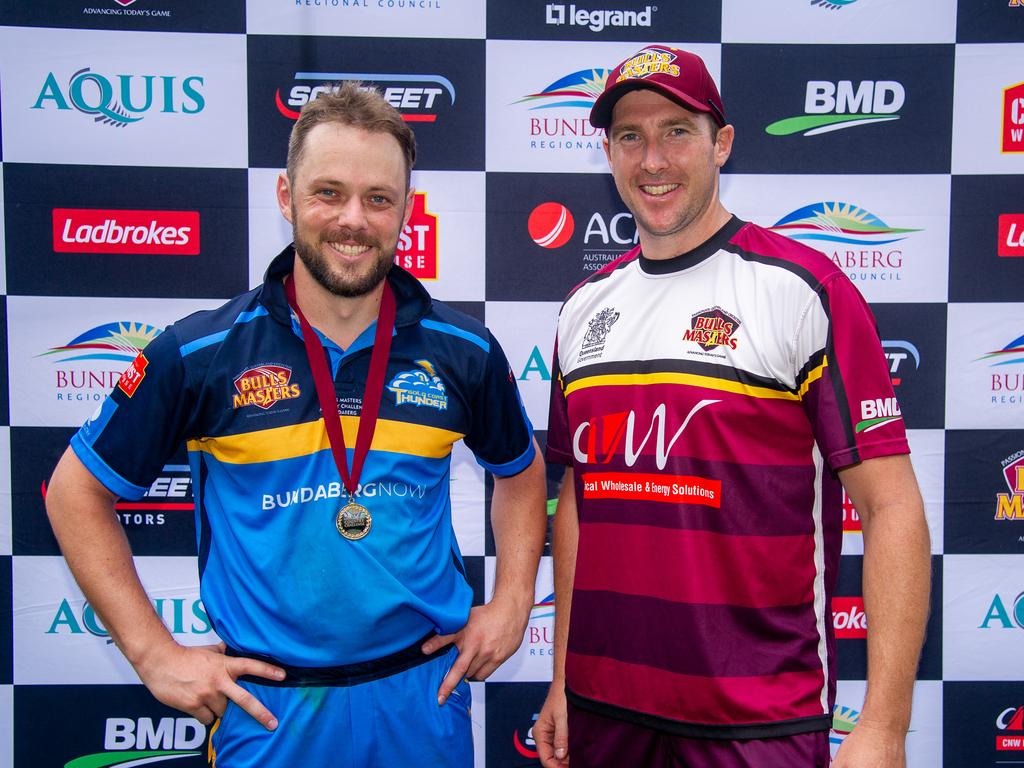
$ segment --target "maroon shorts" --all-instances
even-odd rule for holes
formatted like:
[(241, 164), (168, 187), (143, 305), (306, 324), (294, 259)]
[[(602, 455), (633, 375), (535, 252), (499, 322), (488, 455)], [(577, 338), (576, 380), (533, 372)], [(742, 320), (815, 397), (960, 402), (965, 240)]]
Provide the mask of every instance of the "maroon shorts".
[(569, 753), (572, 768), (739, 768), (827, 768), (830, 764), (830, 751), (827, 731), (764, 739), (729, 740), (686, 738), (625, 721), (607, 717), (577, 708), (570, 703), (568, 707)]

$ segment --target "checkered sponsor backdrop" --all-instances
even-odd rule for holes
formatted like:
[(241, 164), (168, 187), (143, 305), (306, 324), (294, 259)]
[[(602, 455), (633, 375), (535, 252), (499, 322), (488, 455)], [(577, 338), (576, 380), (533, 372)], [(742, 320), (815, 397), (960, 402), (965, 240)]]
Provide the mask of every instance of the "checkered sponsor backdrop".
[[(636, 243), (636, 228), (606, 172), (601, 132), (588, 125), (587, 112), (612, 66), (646, 42), (668, 42), (700, 53), (718, 82), (738, 138), (721, 186), (724, 201), (736, 214), (821, 249), (846, 272), (874, 307), (926, 503), (935, 587), (908, 742), (911, 767), (1024, 764), (1024, 273), (1024, 0), (706, 0), (700, 3), (659, 0), (247, 0), (64, 0), (46, 3), (0, 0), (0, 325), (5, 366), (0, 371), (0, 766), (138, 765), (168, 758), (189, 766), (206, 765), (208, 732), (199, 722), (158, 704), (140, 684), (66, 570), (43, 513), (47, 479), (73, 430), (95, 410), (130, 359), (170, 321), (254, 286), (291, 231), (277, 211), (273, 188), (296, 112), (329, 80), (355, 77), (378, 87), (415, 128), (421, 149), (414, 211), (395, 257), (438, 297), (487, 322), (504, 345), (538, 436), (544, 441), (554, 323), (565, 292)], [(143, 500), (116, 506), (155, 609), (182, 644), (216, 640), (198, 594), (191, 482), (183, 453), (169, 460)], [(532, 729), (550, 677), (553, 622), (552, 564), (545, 549), (528, 627), (520, 650), (486, 683), (473, 683), (477, 766), (492, 768), (537, 765)], [(860, 586), (863, 546), (858, 512), (846, 502), (843, 564), (833, 613), (841, 654), (832, 743), (837, 747), (857, 723), (865, 692), (867, 623)], [(461, 445), (454, 453), (451, 480), (456, 526), (478, 602), (494, 584), (494, 544), (488, 516), (491, 481)], [(556, 496), (559, 469), (548, 470), (549, 498)]]

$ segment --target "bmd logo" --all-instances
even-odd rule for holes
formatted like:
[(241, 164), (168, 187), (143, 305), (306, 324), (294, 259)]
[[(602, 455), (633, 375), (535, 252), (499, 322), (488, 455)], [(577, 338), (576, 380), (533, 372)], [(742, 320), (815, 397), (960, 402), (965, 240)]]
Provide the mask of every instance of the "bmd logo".
[(1002, 153), (1017, 153), (1024, 152), (1024, 82), (1006, 88), (1003, 92), (1003, 110)]
[(103, 752), (78, 757), (66, 763), (65, 768), (125, 768), (148, 765), (187, 757), (201, 757), (203, 753), (197, 750), (206, 740), (207, 734), (206, 727), (196, 719), (184, 717), (155, 719), (148, 717), (133, 718), (114, 717), (106, 719), (104, 731)]
[(786, 136), (799, 133), (806, 137), (879, 122), (895, 121), (900, 118), (899, 111), (904, 104), (906, 96), (904, 87), (899, 81), (885, 80), (865, 80), (855, 83), (850, 80), (829, 81), (811, 80), (806, 83), (804, 115), (785, 118), (772, 123), (765, 127), (765, 132), (774, 136)]
[(888, 424), (902, 419), (901, 409), (896, 397), (862, 400), (860, 404), (861, 420), (855, 427), (855, 432), (859, 433), (872, 431)]

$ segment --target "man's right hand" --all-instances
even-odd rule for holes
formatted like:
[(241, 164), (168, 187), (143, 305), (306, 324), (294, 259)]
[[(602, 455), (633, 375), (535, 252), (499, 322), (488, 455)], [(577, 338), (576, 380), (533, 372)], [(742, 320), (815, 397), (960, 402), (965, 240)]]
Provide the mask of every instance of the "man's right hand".
[(542, 765), (546, 768), (566, 768), (569, 764), (568, 743), (567, 708), (564, 683), (554, 681), (550, 688), (545, 702), (533, 728), (533, 735)]
[(249, 675), (280, 681), (286, 676), (283, 669), (255, 659), (226, 656), (224, 643), (207, 646), (186, 647), (175, 642), (161, 646), (159, 650), (148, 654), (136, 667), (139, 677), (156, 699), (167, 705), (186, 712), (207, 725), (223, 714), (229, 699), (271, 731), (277, 728), (278, 721), (256, 697), (237, 684), (238, 676)]

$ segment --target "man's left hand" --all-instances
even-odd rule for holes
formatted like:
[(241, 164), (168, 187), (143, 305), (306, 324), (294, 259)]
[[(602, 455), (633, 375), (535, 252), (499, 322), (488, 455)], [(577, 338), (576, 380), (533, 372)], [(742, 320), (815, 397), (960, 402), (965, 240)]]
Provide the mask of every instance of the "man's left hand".
[(832, 768), (906, 768), (905, 745), (905, 732), (879, 726), (861, 721), (845, 739), (832, 764)]
[(450, 694), (464, 677), (479, 682), (485, 679), (518, 649), (522, 641), (527, 618), (522, 612), (498, 605), (493, 602), (472, 608), (466, 625), (455, 634), (435, 636), (423, 644), (422, 651), (427, 655), (450, 643), (454, 643), (460, 652), (440, 687), (438, 693), (438, 705), (444, 704)]

